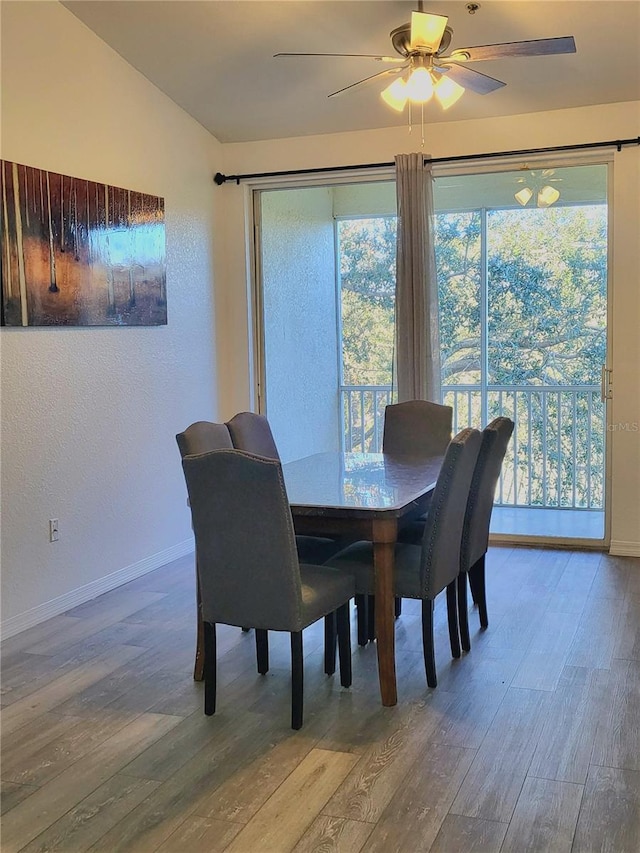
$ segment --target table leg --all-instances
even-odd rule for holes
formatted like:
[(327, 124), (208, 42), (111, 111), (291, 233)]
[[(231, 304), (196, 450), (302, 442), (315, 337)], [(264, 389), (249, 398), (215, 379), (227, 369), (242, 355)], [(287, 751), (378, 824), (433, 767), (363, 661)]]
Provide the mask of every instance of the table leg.
[(197, 634), (196, 649), (193, 678), (197, 681), (202, 681), (204, 677), (204, 627), (202, 615), (202, 605), (198, 571), (197, 568), (197, 555), (196, 558), (196, 574), (197, 596)]
[(392, 519), (375, 523), (373, 533), (375, 581), (375, 617), (378, 663), (381, 697), (383, 706), (394, 706), (397, 702), (397, 694), (395, 664), (395, 601), (393, 585), (394, 559), (394, 550), (397, 537), (397, 523)]

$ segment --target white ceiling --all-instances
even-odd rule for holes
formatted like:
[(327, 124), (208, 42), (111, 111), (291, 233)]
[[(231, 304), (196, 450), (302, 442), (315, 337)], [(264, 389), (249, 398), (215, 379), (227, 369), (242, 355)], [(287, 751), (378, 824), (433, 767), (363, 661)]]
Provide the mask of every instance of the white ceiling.
[[(404, 125), (406, 117), (387, 108), (378, 95), (386, 83), (378, 81), (329, 101), (327, 94), (382, 69), (378, 61), (365, 59), (311, 58), (273, 59), (276, 52), (337, 52), (393, 54), (388, 32), (408, 20), (417, 2), (375, 0), (160, 0), (69, 0), (63, 4), (130, 63), (224, 143)], [(469, 92), (446, 113), (434, 102), (425, 107), (425, 122), (509, 115), (612, 102), (640, 100), (640, 1), (600, 2), (593, 0), (534, 0), (481, 0), (477, 14), (469, 15), (464, 1), (427, 2), (424, 10), (447, 15), (454, 32), (451, 49), (482, 44), (574, 35), (578, 52), (573, 55), (505, 59), (475, 64), (476, 69), (507, 82), (503, 89), (484, 96)]]

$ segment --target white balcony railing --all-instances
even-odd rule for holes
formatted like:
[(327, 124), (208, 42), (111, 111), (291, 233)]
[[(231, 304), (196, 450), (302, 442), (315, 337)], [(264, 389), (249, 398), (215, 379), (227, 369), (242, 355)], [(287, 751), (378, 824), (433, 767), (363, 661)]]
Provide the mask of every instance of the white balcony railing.
[[(496, 495), (496, 504), (507, 506), (582, 509), (602, 509), (604, 504), (605, 409), (600, 397), (600, 386), (496, 386), (449, 385), (442, 388), (443, 403), (453, 406), (453, 433), (468, 426), (480, 427), (499, 415), (511, 417), (516, 424), (506, 457)], [(343, 416), (343, 446), (346, 451), (377, 452), (381, 450), (385, 406), (393, 399), (391, 386), (342, 386), (340, 390)]]

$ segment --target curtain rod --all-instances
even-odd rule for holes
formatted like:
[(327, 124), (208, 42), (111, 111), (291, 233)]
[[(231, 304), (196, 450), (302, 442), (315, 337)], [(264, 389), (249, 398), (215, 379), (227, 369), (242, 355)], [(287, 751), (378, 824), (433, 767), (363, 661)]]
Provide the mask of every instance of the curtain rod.
[[(634, 145), (640, 145), (640, 136), (635, 138), (540, 148), (482, 153), (447, 157), (431, 158), (425, 157), (423, 161), (434, 164), (441, 163), (447, 163), (513, 156), (525, 156), (537, 154), (611, 147), (616, 147), (619, 153), (623, 146)], [(229, 181), (235, 181), (237, 185), (243, 180), (327, 173), (369, 169), (394, 167), (394, 162), (360, 164), (281, 171), (231, 175), (225, 175), (219, 172), (215, 174), (214, 181), (216, 185), (221, 185)]]

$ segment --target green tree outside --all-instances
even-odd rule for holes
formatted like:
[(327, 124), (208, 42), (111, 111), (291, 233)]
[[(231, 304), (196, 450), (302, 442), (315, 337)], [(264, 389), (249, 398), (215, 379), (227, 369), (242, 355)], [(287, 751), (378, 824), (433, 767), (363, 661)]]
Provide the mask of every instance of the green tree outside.
[[(606, 350), (607, 210), (605, 205), (578, 205), (531, 210), (513, 209), (487, 211), (487, 384), (494, 386), (532, 386), (536, 392), (488, 392), (488, 417), (502, 412), (516, 418), (518, 459), (511, 460), (513, 471), (505, 501), (564, 506), (575, 503), (602, 505), (604, 444), (603, 411), (590, 392), (548, 393), (554, 386), (597, 385)], [(391, 386), (393, 363), (396, 217), (341, 220), (338, 225), (341, 287), (343, 384)], [(442, 378), (445, 402), (457, 402), (459, 424), (480, 424), (482, 277), (481, 210), (437, 214), (435, 218)], [(346, 422), (360, 429), (363, 449), (371, 449), (374, 417), (381, 417), (386, 398), (368, 391), (364, 406), (345, 411)], [(453, 391), (459, 385), (478, 387), (478, 391)], [(544, 457), (546, 468), (529, 462)]]

